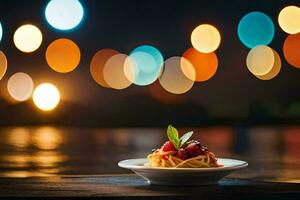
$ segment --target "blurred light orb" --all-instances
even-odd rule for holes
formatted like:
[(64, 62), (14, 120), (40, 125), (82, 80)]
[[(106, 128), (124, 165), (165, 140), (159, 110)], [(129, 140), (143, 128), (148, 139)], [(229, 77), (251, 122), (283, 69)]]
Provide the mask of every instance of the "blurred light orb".
[(221, 42), (221, 36), (217, 28), (211, 25), (207, 24), (204, 24), (200, 25), (194, 29), (191, 35), (191, 40), (192, 46), (200, 52), (205, 53), (209, 53), (215, 51), (219, 46)]
[(33, 93), (33, 101), (36, 106), (40, 109), (44, 111), (49, 111), (54, 109), (58, 104), (60, 100), (60, 94), (58, 90), (53, 84), (49, 83), (42, 83), (36, 87)]
[(191, 80), (196, 78), (196, 74), (195, 70), (193, 66), (186, 58), (182, 57), (175, 56), (166, 60), (161, 74), (159, 78), (159, 82), (164, 89), (171, 93), (176, 94), (181, 94), (185, 93), (190, 90), (193, 86), (194, 82), (195, 81)]
[(273, 40), (275, 32), (275, 28), (273, 22), (270, 17), (265, 14), (261, 12), (258, 12), (254, 11), (256, 12), (251, 12), (244, 16), (240, 21), (238, 25), (238, 35), (240, 40), (243, 44), (249, 48), (251, 48), (255, 47), (259, 45), (267, 45)]
[(270, 80), (277, 76), (279, 73), (281, 69), (281, 59), (278, 53), (274, 50), (273, 50), (275, 61), (272, 69), (267, 74), (263, 75), (257, 75), (256, 77), (262, 80)]
[(287, 6), (281, 10), (279, 14), (278, 19), (279, 24), (283, 31), (289, 34), (295, 34), (300, 32), (300, 8), (296, 6)]
[(37, 128), (37, 129), (33, 131), (32, 137), (32, 141), (33, 145), (43, 150), (50, 150), (57, 149), (63, 142), (63, 136), (61, 132), (57, 129), (52, 127), (50, 127), (44, 126), (46, 127)]
[(25, 24), (27, 25), (23, 25), (16, 30), (13, 38), (15, 46), (21, 51), (27, 53), (33, 52), (39, 48), (42, 42), (43, 37), (41, 32), (40, 29), (35, 26), (30, 24)]
[(128, 87), (132, 84), (132, 80), (134, 80), (134, 76), (135, 74), (133, 66), (133, 64), (129, 58), (128, 60), (128, 56), (124, 54), (116, 54), (107, 60), (104, 66), (103, 72), (103, 76), (106, 83), (112, 88), (119, 90), (124, 89)]
[(61, 73), (67, 73), (72, 71), (78, 66), (80, 62), (81, 54), (79, 47), (72, 40), (64, 38), (62, 38), (54, 41), (49, 45), (46, 51), (46, 60), (49, 66), (55, 71)]
[(5, 74), (7, 70), (7, 63), (8, 65), (6, 56), (0, 49), (0, 80), (2, 79)]
[(158, 77), (160, 73), (161, 69), (163, 65), (164, 59), (160, 51), (156, 48), (152, 46), (148, 45), (143, 45), (134, 49), (129, 55), (129, 60), (130, 58), (134, 65), (135, 75), (135, 79), (131, 80), (134, 84), (142, 86), (148, 85), (154, 82)]
[(12, 145), (13, 146), (20, 148), (24, 148), (29, 146), (30, 144), (30, 132), (28, 128), (24, 128), (18, 127), (17, 128), (13, 128), (9, 133), (8, 138), (8, 143)]
[(218, 59), (217, 55), (213, 52), (209, 53), (202, 53), (193, 48), (189, 48), (183, 55), (183, 57), (190, 61), (190, 62), (193, 66), (195, 69), (196, 74), (196, 78), (195, 81), (202, 82), (202, 81), (206, 81), (213, 77), (217, 71), (218, 65)]
[(90, 71), (91, 75), (95, 82), (104, 87), (109, 88), (111, 87), (105, 82), (103, 74), (103, 71), (105, 64), (109, 58), (110, 59), (113, 56), (119, 54), (119, 52), (113, 49), (102, 49), (98, 51), (97, 51), (93, 57), (90, 64)]
[(3, 30), (1, 22), (0, 23), (0, 42), (2, 40), (3, 32)]
[(291, 65), (297, 68), (300, 68), (300, 33), (296, 33), (298, 34), (293, 34), (288, 36), (285, 40), (283, 47), (283, 50), (284, 56), (287, 62)]
[(51, 0), (47, 5), (45, 11), (45, 15), (46, 19), (51, 26), (55, 28), (63, 31), (72, 29), (79, 25), (83, 18), (84, 14), (84, 10), (79, 0)]
[(256, 76), (260, 76), (265, 75), (271, 71), (274, 65), (275, 61), (275, 56), (272, 49), (270, 47), (262, 45), (259, 45), (250, 50), (247, 56), (246, 63), (247, 66), (249, 71)]
[(14, 74), (8, 79), (7, 86), (8, 92), (13, 99), (17, 101), (26, 101), (31, 96), (33, 89), (33, 81), (31, 77), (27, 74), (22, 72), (19, 72)]

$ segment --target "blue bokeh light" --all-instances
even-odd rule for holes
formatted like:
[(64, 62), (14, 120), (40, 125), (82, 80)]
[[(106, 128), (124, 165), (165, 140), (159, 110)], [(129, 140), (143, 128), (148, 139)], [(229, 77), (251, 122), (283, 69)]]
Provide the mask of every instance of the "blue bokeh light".
[(3, 31), (1, 21), (0, 24), (0, 42), (2, 39)]
[(164, 61), (163, 57), (160, 51), (154, 47), (149, 45), (143, 45), (136, 48), (130, 53), (130, 57), (133, 62), (135, 73), (135, 78), (133, 81), (134, 84), (142, 86), (148, 85), (154, 82), (158, 77), (161, 71)]
[(238, 34), (239, 38), (243, 44), (249, 48), (252, 48), (258, 45), (267, 45), (272, 41), (274, 37), (275, 29), (273, 22), (270, 17), (265, 14), (264, 13), (255, 11), (256, 12), (251, 12), (244, 16), (240, 21), (238, 25)]
[(60, 30), (70, 30), (74, 28), (79, 25), (83, 18), (84, 14), (84, 10), (79, 0), (51, 0), (47, 5), (45, 11), (45, 16), (48, 23), (53, 27)]

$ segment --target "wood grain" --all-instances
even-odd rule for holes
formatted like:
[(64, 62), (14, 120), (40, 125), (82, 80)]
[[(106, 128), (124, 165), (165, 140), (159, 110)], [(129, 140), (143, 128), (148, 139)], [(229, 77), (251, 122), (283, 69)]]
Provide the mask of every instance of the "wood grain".
[(92, 199), (103, 198), (114, 198), (119, 197), (123, 199), (164, 199), (168, 197), (173, 197), (177, 199), (183, 199), (187, 197), (192, 197), (188, 199), (197, 199), (204, 198), (215, 199), (240, 198), (247, 199), (271, 197), (281, 197), (285, 199), (298, 199), (300, 194), (300, 184), (286, 184), (257, 182), (253, 181), (234, 179), (223, 179), (218, 185), (214, 185), (197, 187), (178, 187), (156, 186), (150, 185), (144, 180), (136, 175), (128, 174), (122, 175), (102, 175), (80, 176), (60, 176), (40, 178), (0, 178), (0, 198), (3, 199), (11, 198), (16, 199), (26, 199), (39, 198), (43, 199), (47, 198), (52, 199), (62, 198), (66, 199), (79, 198), (88, 198)]

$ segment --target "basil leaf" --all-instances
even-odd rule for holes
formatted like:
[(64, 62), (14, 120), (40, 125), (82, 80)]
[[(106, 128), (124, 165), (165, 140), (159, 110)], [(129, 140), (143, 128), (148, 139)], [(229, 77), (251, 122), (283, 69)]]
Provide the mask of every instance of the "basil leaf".
[(183, 144), (184, 146), (184, 142), (185, 144), (190, 138), (193, 134), (193, 131), (192, 131), (185, 133), (180, 139), (180, 148)]
[(167, 134), (168, 138), (173, 144), (176, 149), (179, 149), (180, 147), (180, 142), (179, 135), (177, 129), (170, 125), (169, 125), (167, 130)]

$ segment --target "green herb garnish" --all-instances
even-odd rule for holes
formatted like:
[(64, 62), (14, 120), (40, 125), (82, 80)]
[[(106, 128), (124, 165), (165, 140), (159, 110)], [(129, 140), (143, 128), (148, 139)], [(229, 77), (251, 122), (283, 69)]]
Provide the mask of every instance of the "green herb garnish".
[(181, 138), (179, 138), (179, 134), (176, 128), (175, 128), (171, 125), (169, 125), (167, 130), (167, 134), (168, 138), (173, 144), (174, 146), (177, 150), (185, 144), (190, 138), (193, 134), (193, 131), (188, 132), (184, 134)]

